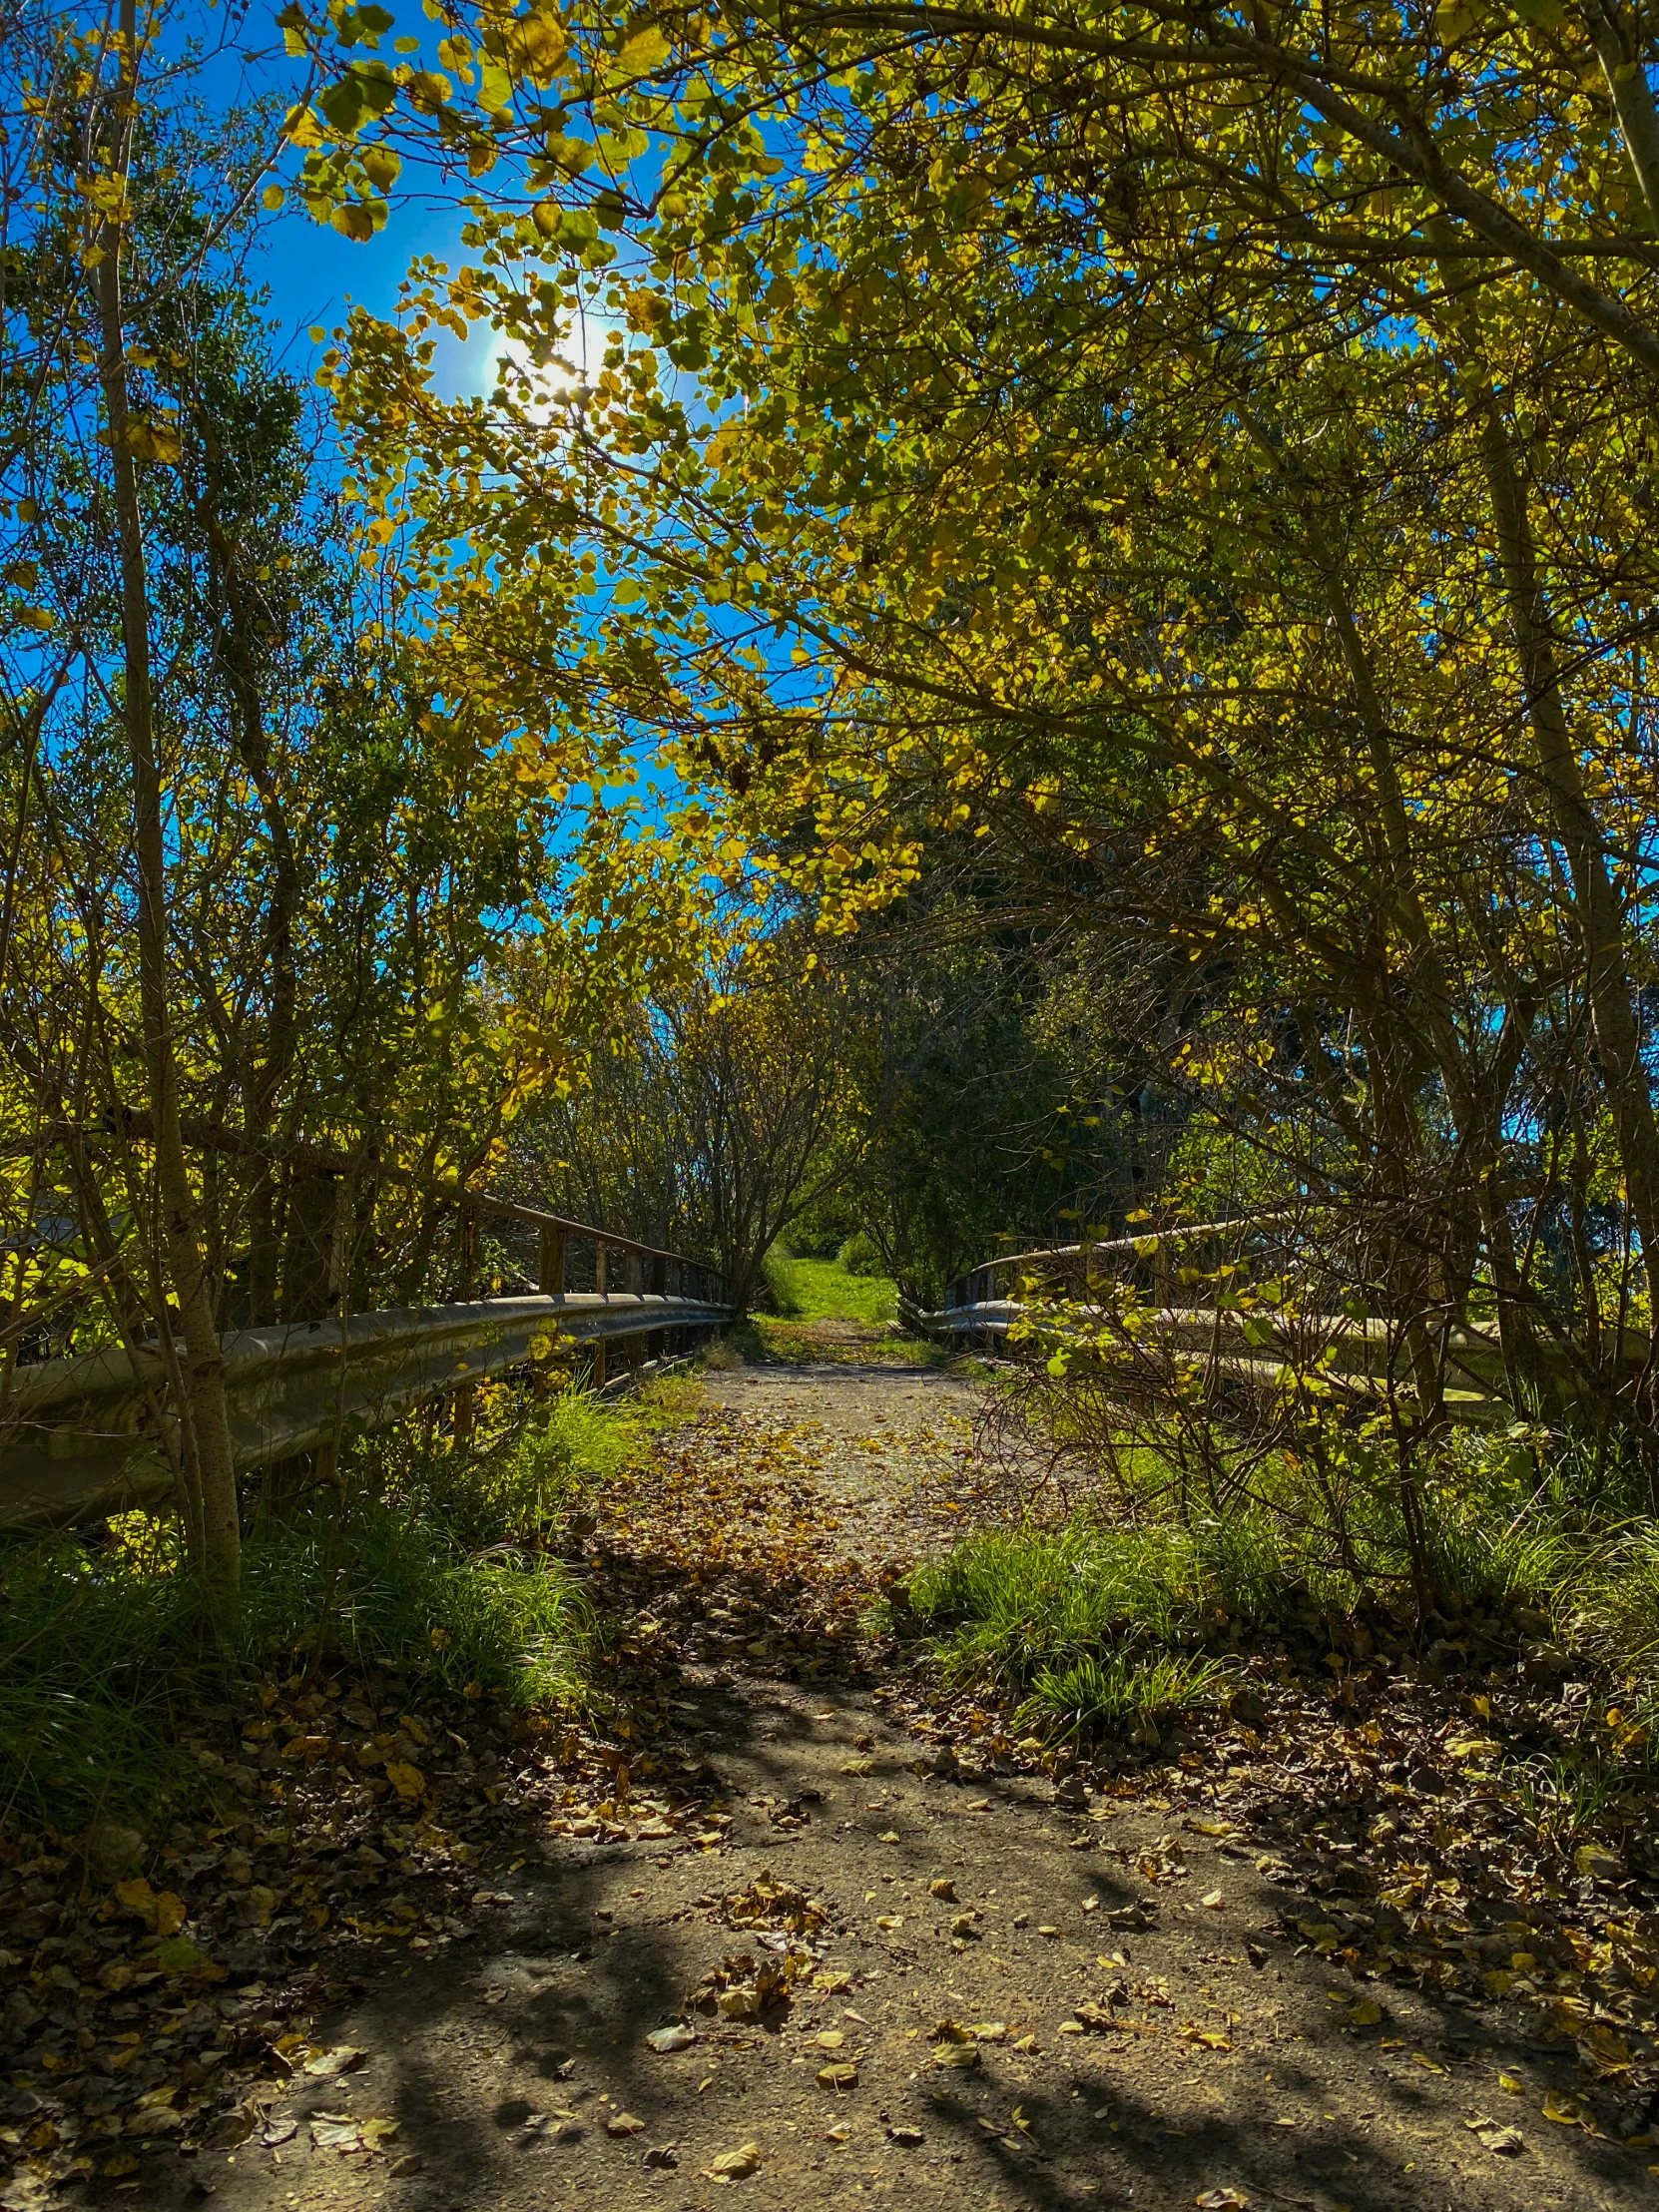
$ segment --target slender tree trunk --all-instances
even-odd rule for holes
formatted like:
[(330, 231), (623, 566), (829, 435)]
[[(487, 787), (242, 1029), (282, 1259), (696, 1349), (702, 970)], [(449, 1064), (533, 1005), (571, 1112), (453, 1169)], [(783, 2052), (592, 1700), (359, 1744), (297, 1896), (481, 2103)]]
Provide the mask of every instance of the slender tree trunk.
[[(167, 877), (163, 789), (154, 722), (146, 559), (126, 365), (121, 279), (122, 230), (118, 218), (105, 222), (95, 279), (102, 346), (100, 372), (110, 440), (119, 541), (125, 678), (123, 718), (132, 770), (141, 1017), (149, 1079), (163, 1242), (182, 1335), (184, 1457), (199, 1490), (199, 1555), (195, 1562), (211, 1611), (223, 1628), (234, 1613), (239, 1595), (241, 1541), (238, 1491), (213, 1294), (183, 1140), (177, 1059), (168, 981)], [(125, 177), (138, 95), (139, 44), (135, 0), (124, 0), (121, 9), (120, 146), (111, 170)]]
[(1538, 565), (1525, 488), (1497, 398), (1473, 307), (1457, 303), (1455, 275), (1441, 265), (1442, 281), (1453, 304), (1444, 311), (1463, 390), (1477, 421), (1512, 641), (1519, 663), (1533, 742), (1533, 767), (1546, 801), (1550, 829), (1565, 860), (1571, 895), (1569, 909), (1583, 956), (1585, 991), (1600, 1069), (1648, 1284), (1651, 1311), (1659, 1315), (1659, 1128), (1642, 1051), (1633, 987), (1625, 956), (1622, 907), (1607, 864), (1603, 840), (1562, 704), (1550, 603)]

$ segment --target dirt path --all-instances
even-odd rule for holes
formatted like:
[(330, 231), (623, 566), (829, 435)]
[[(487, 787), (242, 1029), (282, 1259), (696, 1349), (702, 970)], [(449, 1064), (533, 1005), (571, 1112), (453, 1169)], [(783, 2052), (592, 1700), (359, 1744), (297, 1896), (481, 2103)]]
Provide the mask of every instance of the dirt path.
[(592, 1572), (626, 1622), (613, 1663), (656, 1692), (665, 1729), (610, 1745), (612, 1796), (525, 1801), (481, 1855), (471, 1914), (413, 1951), (388, 1934), (358, 1959), (356, 1989), (316, 2024), (308, 2064), (240, 2145), (93, 2189), (166, 2206), (214, 2193), (227, 2212), (384, 2204), (395, 2212), (516, 2212), (521, 2206), (688, 2212), (727, 2201), (791, 2212), (874, 2204), (1074, 2211), (1093, 2206), (1384, 2208), (1621, 2206), (1654, 2196), (1659, 2154), (1549, 2119), (1584, 2088), (1571, 2040), (1524, 2035), (1513, 2016), (1351, 1973), (1336, 1923), (1295, 1927), (1310, 1909), (1262, 1816), (1266, 1778), (1240, 1745), (1091, 1791), (1057, 1788), (1004, 1741), (931, 1716), (918, 1689), (880, 1678), (880, 1593), (899, 1569), (964, 1524), (974, 1494), (968, 1385), (928, 1372), (840, 1364), (712, 1375), (713, 1407), (609, 1501), (592, 1539)]

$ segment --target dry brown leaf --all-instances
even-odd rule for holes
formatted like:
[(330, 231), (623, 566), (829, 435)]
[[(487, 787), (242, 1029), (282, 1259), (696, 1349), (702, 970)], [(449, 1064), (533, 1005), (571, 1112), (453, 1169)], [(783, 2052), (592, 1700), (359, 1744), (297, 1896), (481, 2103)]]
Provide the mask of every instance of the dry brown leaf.
[(1499, 2123), (1487, 2116), (1466, 2119), (1465, 2124), (1484, 2148), (1496, 2155), (1515, 2156), (1525, 2149), (1523, 2137), (1513, 2128)]

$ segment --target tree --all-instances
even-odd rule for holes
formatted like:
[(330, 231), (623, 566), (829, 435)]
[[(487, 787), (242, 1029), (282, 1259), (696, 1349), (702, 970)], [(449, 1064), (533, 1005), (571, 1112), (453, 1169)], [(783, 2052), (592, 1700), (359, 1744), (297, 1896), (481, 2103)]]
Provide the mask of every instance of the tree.
[[(404, 488), (428, 544), (453, 549), (439, 626), (464, 659), (476, 577), (529, 612), (541, 589), (513, 555), (526, 533), (554, 527), (610, 610), (581, 653), (604, 712), (644, 729), (837, 929), (901, 896), (939, 841), (968, 835), (1073, 945), (1177, 950), (1192, 972), (1169, 1072), (1369, 1227), (1371, 1289), (1407, 1334), (1421, 1400), (1436, 1403), (1433, 1334), (1489, 1285), (1520, 1388), (1534, 1326), (1563, 1326), (1527, 1271), (1563, 1201), (1522, 1103), (1569, 1037), (1625, 1179), (1627, 1253), (1659, 1265), (1639, 938), (1654, 784), (1641, 648), (1653, 453), (1648, 97), (1631, 22), (1605, 10), (1548, 27), (1453, 13), (1079, 16), (848, 5), (629, 30), (573, 16), (556, 86), (514, 84), (511, 39), (466, 16), (503, 68), (487, 103), (449, 87), (446, 130), (524, 168), (495, 185), (480, 264), (423, 291), (424, 312), (494, 319), (524, 350), (492, 409), (446, 410), (399, 332), (358, 319), (339, 393), (380, 481)], [(536, 385), (578, 301), (608, 317), (615, 337), (565, 396)], [(1292, 1116), (1259, 1111), (1264, 1071)]]
[(600, 1226), (645, 1221), (659, 1243), (712, 1258), (726, 1279), (726, 1299), (742, 1314), (758, 1294), (767, 1253), (814, 1200), (846, 1179), (863, 1141), (860, 1080), (873, 1043), (868, 1014), (851, 989), (786, 924), (772, 933), (750, 935), (707, 973), (657, 995), (620, 1029), (610, 1054), (596, 1056), (587, 1083), (564, 1102), (551, 1100), (526, 1116), (514, 1142), (514, 1176), (535, 1202), (571, 1205)]

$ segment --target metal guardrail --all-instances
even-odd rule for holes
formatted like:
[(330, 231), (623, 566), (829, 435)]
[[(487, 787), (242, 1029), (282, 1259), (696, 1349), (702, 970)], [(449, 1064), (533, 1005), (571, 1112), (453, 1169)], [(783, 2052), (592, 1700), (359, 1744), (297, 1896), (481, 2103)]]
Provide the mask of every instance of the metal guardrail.
[[(221, 1339), (236, 1465), (247, 1470), (387, 1424), (417, 1402), (552, 1356), (560, 1340), (593, 1343), (601, 1382), (607, 1345), (616, 1342), (688, 1337), (718, 1328), (731, 1318), (727, 1306), (699, 1298), (626, 1293), (532, 1295), (238, 1331)], [(69, 1526), (170, 1497), (176, 1482), (168, 1366), (160, 1346), (132, 1354), (118, 1347), (14, 1371), (0, 1429), (0, 1525)]]
[[(1204, 1362), (1219, 1379), (1272, 1390), (1285, 1379), (1319, 1371), (1332, 1389), (1356, 1402), (1377, 1401), (1388, 1388), (1399, 1355), (1399, 1329), (1385, 1322), (1316, 1314), (1285, 1322), (1265, 1313), (1152, 1306), (1138, 1309), (1133, 1323), (1115, 1323), (1109, 1351), (1131, 1361), (1140, 1356), (1149, 1373), (1155, 1362)], [(1504, 1394), (1506, 1364), (1497, 1334), (1463, 1326), (1448, 1331), (1442, 1348), (1447, 1382), (1441, 1398), (1448, 1418), (1460, 1423), (1487, 1425), (1514, 1419), (1514, 1408)], [(904, 1304), (900, 1318), (918, 1333), (984, 1347), (1005, 1336), (1030, 1310), (1022, 1301), (991, 1298), (951, 1304), (932, 1313)], [(1585, 1369), (1581, 1353), (1571, 1343), (1545, 1342), (1536, 1349), (1558, 1387), (1571, 1396)], [(1616, 1366), (1628, 1378), (1639, 1374), (1651, 1358), (1651, 1341), (1645, 1332), (1625, 1328)], [(1027, 1260), (1052, 1259), (1055, 1254), (1033, 1254)]]

